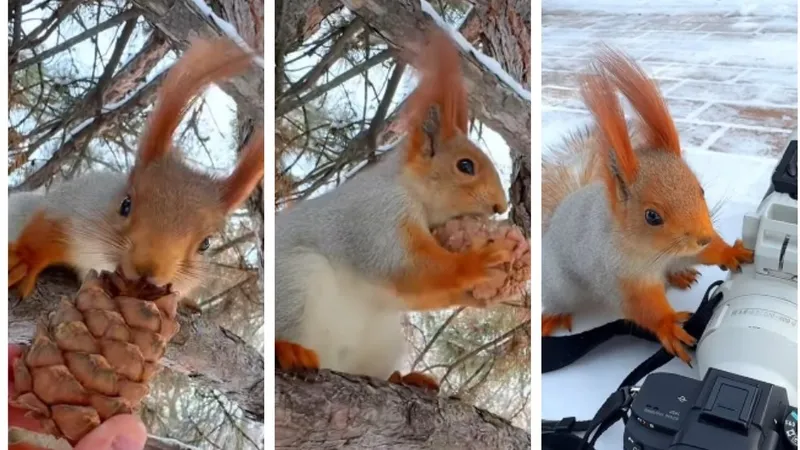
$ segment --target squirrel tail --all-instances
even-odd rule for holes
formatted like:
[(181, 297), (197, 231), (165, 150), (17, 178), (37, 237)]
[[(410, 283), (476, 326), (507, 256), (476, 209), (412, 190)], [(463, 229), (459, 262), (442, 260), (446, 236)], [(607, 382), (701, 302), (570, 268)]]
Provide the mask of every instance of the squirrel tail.
[(172, 137), (183, 117), (197, 95), (212, 82), (223, 80), (244, 72), (251, 64), (252, 56), (231, 40), (224, 37), (212, 40), (194, 40), (188, 49), (168, 71), (163, 81), (154, 110), (150, 114), (149, 121), (139, 145), (138, 163), (145, 165), (167, 153), (172, 146)]
[(420, 75), (418, 86), (411, 95), (405, 108), (405, 124), (409, 133), (411, 154), (419, 153), (424, 148), (427, 134), (431, 130), (427, 125), (431, 117), (432, 108), (437, 113), (435, 131), (445, 140), (456, 134), (468, 134), (468, 98), (462, 74), (460, 54), (449, 36), (442, 30), (437, 29), (429, 34), (427, 46), (421, 50), (419, 58), (415, 66)]
[(593, 182), (596, 178), (596, 172), (598, 157), (603, 149), (602, 140), (595, 129), (587, 127), (569, 135), (558, 145), (547, 149), (542, 155), (542, 232), (546, 230), (551, 217), (563, 200), (571, 194)]

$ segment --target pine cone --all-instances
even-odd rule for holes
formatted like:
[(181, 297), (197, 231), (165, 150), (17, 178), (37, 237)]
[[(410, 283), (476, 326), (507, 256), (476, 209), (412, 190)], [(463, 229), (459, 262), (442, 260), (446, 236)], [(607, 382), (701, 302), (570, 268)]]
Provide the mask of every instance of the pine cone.
[(56, 310), (40, 320), (33, 342), (14, 363), (14, 387), (10, 402), (12, 406), (29, 410), (29, 415), (40, 420), (45, 431), (74, 444), (105, 420), (115, 415), (135, 412), (149, 391), (148, 382), (159, 370), (158, 362), (164, 354), (167, 343), (180, 330), (176, 318), (178, 297), (167, 288), (158, 288), (141, 281), (127, 280), (118, 272), (91, 273), (72, 300), (63, 298)]
[(509, 299), (523, 294), (530, 279), (530, 245), (519, 228), (504, 221), (495, 221), (488, 219), (470, 216), (466, 216), (451, 220), (433, 230), (434, 237), (446, 248), (452, 251), (464, 251), (471, 248), (478, 248), (496, 240), (506, 239), (516, 242), (512, 261), (498, 268), (504, 274), (474, 288), (469, 294), (476, 300), (478, 305), (486, 305)]

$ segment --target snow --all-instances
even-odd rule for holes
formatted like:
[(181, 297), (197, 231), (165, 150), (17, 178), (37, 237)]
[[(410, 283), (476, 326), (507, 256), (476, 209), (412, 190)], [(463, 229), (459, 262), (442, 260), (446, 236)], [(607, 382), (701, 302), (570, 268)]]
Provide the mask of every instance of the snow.
[[(771, 174), (792, 132), (797, 126), (797, 65), (796, 0), (765, 1), (713, 0), (672, 0), (654, 1), (602, 0), (596, 3), (577, 0), (543, 0), (543, 34), (542, 147), (545, 154), (569, 132), (591, 123), (589, 114), (579, 103), (575, 73), (588, 65), (592, 46), (604, 41), (632, 55), (661, 86), (679, 131), (685, 159), (704, 187), (709, 207), (720, 205), (714, 224), (728, 243), (741, 236), (742, 216), (757, 206), (768, 187)], [(591, 418), (609, 394), (630, 371), (658, 349), (657, 345), (630, 338), (618, 338), (605, 344), (572, 365), (542, 377), (542, 418), (551, 419), (573, 416), (580, 420)], [(727, 275), (715, 267), (702, 269), (700, 281), (689, 292), (667, 291), (674, 308), (694, 310), (709, 284)], [(598, 439), (597, 450), (616, 450), (622, 447), (622, 425), (618, 423)], [(574, 330), (580, 332), (616, 318), (601, 313), (576, 319)], [(697, 378), (694, 370), (674, 360), (660, 370)]]
[(489, 57), (476, 49), (465, 39), (463, 35), (447, 23), (426, 0), (420, 0), (421, 4), (422, 10), (432, 18), (439, 27), (447, 31), (453, 40), (466, 52), (471, 54), (483, 65), (513, 90), (521, 97), (529, 102), (531, 101), (531, 92), (527, 90), (504, 70), (497, 61)]
[(199, 10), (210, 19), (232, 40), (237, 43), (240, 47), (253, 56), (254, 61), (259, 67), (264, 68), (264, 61), (245, 41), (238, 33), (235, 27), (230, 23), (224, 20), (214, 13), (210, 7), (206, 4), (204, 0), (192, 0)]

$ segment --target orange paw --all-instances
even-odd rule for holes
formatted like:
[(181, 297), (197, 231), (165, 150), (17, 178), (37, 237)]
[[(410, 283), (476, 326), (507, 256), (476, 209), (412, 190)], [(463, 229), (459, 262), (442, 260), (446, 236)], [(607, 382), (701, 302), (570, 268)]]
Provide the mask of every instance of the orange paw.
[(283, 370), (290, 371), (313, 370), (318, 370), (320, 366), (318, 355), (314, 351), (294, 343), (286, 341), (275, 341), (276, 366)]
[(562, 328), (572, 332), (572, 314), (566, 314), (546, 315), (542, 314), (542, 336), (550, 336), (555, 331)]
[(34, 215), (14, 242), (9, 244), (8, 254), (9, 260), (9, 289), (15, 288), (24, 299), (33, 292), (38, 276), (43, 270), (51, 266), (67, 262), (67, 252), (68, 238), (64, 230), (63, 224), (57, 219), (47, 218), (42, 211)]
[(388, 381), (395, 384), (418, 387), (427, 390), (431, 390), (437, 392), (439, 391), (439, 386), (437, 381), (433, 378), (427, 375), (417, 372), (412, 372), (402, 377), (399, 371), (393, 372)]
[(669, 315), (660, 321), (660, 325), (654, 331), (657, 337), (665, 349), (671, 354), (678, 357), (689, 365), (691, 360), (684, 345), (689, 346), (693, 346), (697, 341), (683, 329), (683, 323), (691, 317), (691, 312), (676, 312)]
[[(16, 245), (9, 242), (8, 249), (8, 287), (11, 288), (20, 284), (20, 291), (23, 291), (21, 283), (25, 280), (29, 270), (28, 266), (16, 249)], [(29, 292), (22, 293), (23, 297), (28, 295), (32, 289), (32, 286), (28, 287), (28, 283), (25, 281), (25, 288)]]
[(718, 266), (723, 270), (739, 271), (741, 264), (754, 263), (754, 251), (745, 248), (741, 239), (735, 241), (734, 245), (729, 247), (724, 250), (722, 258), (722, 263)]
[(696, 283), (697, 279), (700, 275), (698, 271), (694, 269), (688, 269), (680, 271), (667, 274), (667, 280), (670, 285), (677, 288), (682, 289), (689, 289), (692, 284)]

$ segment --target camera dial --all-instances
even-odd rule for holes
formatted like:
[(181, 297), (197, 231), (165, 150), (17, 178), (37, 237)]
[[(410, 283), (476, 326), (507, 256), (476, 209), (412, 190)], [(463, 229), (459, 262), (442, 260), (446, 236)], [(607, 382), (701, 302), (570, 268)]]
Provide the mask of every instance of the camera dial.
[(784, 419), (783, 424), (783, 433), (786, 440), (791, 446), (791, 448), (797, 448), (798, 443), (797, 426), (797, 408), (791, 407), (788, 411)]

